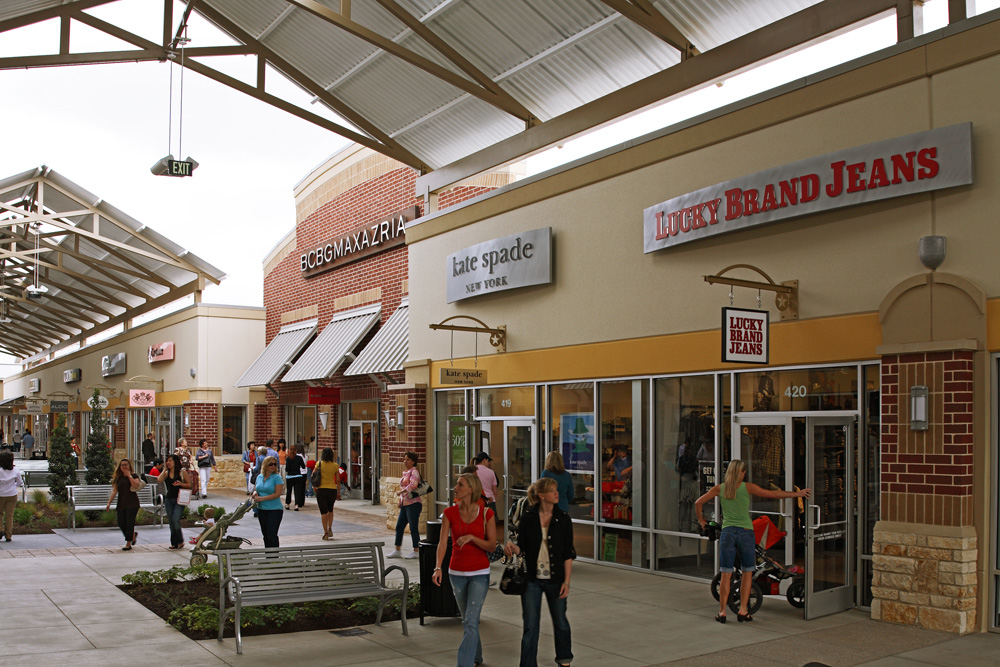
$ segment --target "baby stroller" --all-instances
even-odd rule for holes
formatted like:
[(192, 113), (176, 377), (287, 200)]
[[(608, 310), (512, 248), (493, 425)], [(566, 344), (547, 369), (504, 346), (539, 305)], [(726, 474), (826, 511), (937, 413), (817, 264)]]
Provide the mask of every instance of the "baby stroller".
[[(748, 613), (754, 614), (762, 607), (764, 594), (774, 595), (779, 594), (781, 581), (790, 578), (794, 578), (786, 593), (786, 598), (793, 607), (800, 608), (804, 607), (805, 589), (804, 569), (794, 565), (783, 566), (766, 552), (787, 535), (786, 531), (780, 531), (769, 517), (763, 516), (753, 520), (756, 542), (755, 546), (756, 562), (748, 604)], [(731, 578), (730, 598), (727, 604), (733, 612), (738, 612), (740, 603), (740, 593), (741, 577), (735, 576)], [(713, 597), (718, 601), (721, 573), (717, 573), (710, 584)], [(737, 553), (736, 570), (740, 570), (739, 558)]]
[(243, 544), (252, 544), (248, 539), (232, 536), (227, 536), (226, 532), (229, 527), (234, 524), (253, 506), (252, 499), (247, 499), (231, 513), (223, 516), (211, 526), (207, 527), (198, 537), (192, 549), (190, 560), (190, 566), (206, 564), (209, 554), (220, 549), (237, 549)]

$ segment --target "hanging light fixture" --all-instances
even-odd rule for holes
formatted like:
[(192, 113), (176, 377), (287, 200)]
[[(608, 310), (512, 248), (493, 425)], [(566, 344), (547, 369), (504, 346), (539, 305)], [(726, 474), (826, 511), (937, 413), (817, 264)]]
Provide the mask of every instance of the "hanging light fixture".
[(40, 299), (49, 289), (45, 286), (40, 284), (39, 279), (40, 247), (40, 234), (41, 222), (35, 222), (31, 224), (35, 237), (34, 277), (33, 284), (26, 287), (26, 297), (29, 299)]

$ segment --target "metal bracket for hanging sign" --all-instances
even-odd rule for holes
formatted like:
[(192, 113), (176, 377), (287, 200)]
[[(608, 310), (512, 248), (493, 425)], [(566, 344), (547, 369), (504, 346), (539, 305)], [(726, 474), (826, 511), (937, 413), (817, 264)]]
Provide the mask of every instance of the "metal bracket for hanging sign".
[[(497, 349), (497, 352), (506, 352), (506, 325), (500, 325), (495, 328), (488, 327), (485, 323), (471, 316), (458, 315), (446, 319), (438, 324), (432, 324), (428, 326), (433, 330), (438, 330), (461, 331), (477, 333), (485, 333), (490, 335), (490, 344)], [(464, 319), (471, 320), (481, 326), (478, 327), (448, 324), (446, 323), (458, 319)]]
[[(725, 268), (716, 275), (710, 275), (704, 276), (704, 280), (710, 284), (721, 284), (775, 292), (775, 305), (780, 314), (781, 320), (797, 320), (799, 316), (798, 301), (799, 288), (798, 280), (783, 281), (779, 284), (774, 282), (765, 272), (749, 264), (736, 264)], [(734, 269), (740, 268), (754, 271), (764, 278), (768, 282), (754, 281), (727, 277), (723, 275)]]
[(141, 385), (149, 384), (156, 385), (158, 391), (163, 393), (164, 381), (162, 380), (155, 380), (149, 376), (141, 375), (137, 375), (123, 381), (125, 384), (130, 385), (134, 384), (137, 385), (143, 384)]

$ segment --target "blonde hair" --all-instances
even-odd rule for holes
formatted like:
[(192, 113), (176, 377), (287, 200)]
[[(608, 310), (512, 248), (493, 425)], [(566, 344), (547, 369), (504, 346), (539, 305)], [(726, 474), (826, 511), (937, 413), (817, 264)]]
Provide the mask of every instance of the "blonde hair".
[(529, 503), (533, 506), (536, 505), (540, 502), (540, 494), (546, 493), (553, 490), (558, 486), (555, 480), (550, 478), (541, 478), (531, 485), (528, 490), (527, 495)]
[(736, 493), (740, 485), (740, 476), (746, 469), (745, 463), (742, 460), (736, 459), (730, 462), (725, 475), (724, 486), (724, 497), (731, 500), (736, 497)]
[[(263, 461), (261, 465), (261, 469), (260, 473), (265, 480), (269, 477), (268, 468), (270, 462), (274, 462), (277, 466), (277, 458), (273, 456), (267, 456)], [(274, 474), (278, 474), (276, 471)]]
[(469, 473), (463, 473), (458, 476), (458, 479), (464, 479), (472, 491), (470, 501), (471, 504), (477, 503), (482, 496), (482, 484), (477, 474)]
[(552, 451), (545, 457), (544, 468), (546, 470), (558, 474), (565, 472), (565, 467), (562, 455), (557, 451)]

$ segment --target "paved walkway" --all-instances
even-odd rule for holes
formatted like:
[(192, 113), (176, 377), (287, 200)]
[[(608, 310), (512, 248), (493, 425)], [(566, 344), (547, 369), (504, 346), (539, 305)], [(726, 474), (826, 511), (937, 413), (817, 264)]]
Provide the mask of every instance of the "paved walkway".
[[(314, 665), (411, 667), (428, 665), (453, 666), (462, 628), (457, 619), (428, 619), (424, 626), (411, 621), (409, 637), (401, 636), (399, 622), (362, 628), (369, 634), (341, 638), (324, 631), (244, 638), (244, 655), (236, 656), (234, 639), (191, 641), (116, 588), (122, 575), (140, 569), (160, 569), (187, 562), (187, 553), (166, 550), (166, 528), (141, 528), (138, 548), (122, 553), (118, 529), (89, 529), (42, 536), (15, 536), (13, 543), (0, 543), (0, 666), (17, 665), (131, 666), (147, 660), (166, 660), (190, 667), (206, 665), (255, 665), (270, 667), (285, 660), (297, 667)], [(864, 612), (851, 611), (808, 622), (782, 599), (768, 598), (754, 623), (717, 625), (712, 619), (716, 611), (707, 585), (579, 562), (575, 567), (569, 607), (576, 666), (703, 665), (801, 666), (814, 661), (832, 666), (861, 664), (881, 667), (972, 666), (1000, 665), (1000, 636), (991, 633), (960, 637), (871, 621)], [(519, 601), (491, 589), (484, 607), (481, 630), (487, 667), (517, 665), (521, 627)], [(381, 508), (369, 508), (354, 500), (337, 503), (336, 539), (382, 540), (391, 545)], [(286, 512), (281, 529), (282, 543), (320, 543), (319, 515), (313, 503), (300, 512)], [(550, 623), (543, 613), (539, 665), (554, 664)], [(243, 494), (228, 492), (209, 499), (212, 503), (235, 505)], [(256, 523), (250, 520), (235, 529), (260, 541)], [(415, 580), (418, 576), (416, 560), (398, 560)]]

